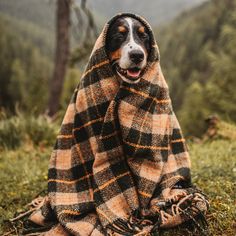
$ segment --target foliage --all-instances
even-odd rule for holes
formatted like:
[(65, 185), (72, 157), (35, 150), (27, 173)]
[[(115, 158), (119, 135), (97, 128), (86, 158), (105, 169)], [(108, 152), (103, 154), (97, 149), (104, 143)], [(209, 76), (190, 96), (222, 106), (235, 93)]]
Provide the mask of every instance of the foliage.
[(231, 139), (236, 140), (236, 126), (230, 123), (222, 121), (220, 121), (219, 123), (218, 121), (217, 128), (217, 133), (219, 138), (222, 138), (231, 140), (233, 140)]
[[(0, 68), (0, 81), (1, 85), (0, 90), (0, 106), (14, 113), (16, 104), (22, 110), (27, 113), (34, 113), (39, 114), (45, 112), (48, 100), (48, 85), (52, 75), (52, 64), (51, 53), (47, 54), (46, 51), (52, 50), (51, 41), (47, 41), (47, 35), (38, 27), (26, 22), (16, 21), (16, 19), (0, 14), (0, 52), (0, 62), (2, 66)], [(71, 95), (72, 88), (76, 86), (80, 77), (80, 70), (68, 68), (67, 77), (66, 75), (62, 100), (61, 104), (61, 108), (65, 108), (65, 103)], [(38, 42), (35, 41), (37, 37)]]
[(78, 86), (80, 77), (81, 77), (81, 71), (75, 68), (71, 68), (67, 70), (66, 79), (64, 85), (63, 91), (61, 99), (61, 107), (62, 113), (65, 113), (65, 109), (66, 109), (69, 103), (73, 93), (76, 87)]
[[(186, 99), (184, 100), (180, 116), (181, 118), (181, 122), (186, 131), (187, 129), (188, 134), (196, 135), (200, 133), (202, 134), (206, 129), (207, 128), (205, 125), (204, 118), (208, 117), (211, 114), (207, 107), (202, 104), (206, 104), (205, 103), (203, 95), (203, 87), (200, 83), (196, 81), (191, 84), (185, 94)], [(197, 107), (201, 105), (200, 109)], [(191, 99), (192, 95), (193, 96), (195, 97)]]
[(213, 113), (218, 114), (221, 118), (231, 120), (236, 122), (236, 95), (235, 91), (236, 83), (236, 69), (235, 65), (236, 53), (236, 43), (235, 39), (236, 35), (236, 0), (221, 1), (213, 0), (189, 12), (184, 14), (169, 26), (162, 30), (159, 37), (160, 47), (162, 54), (162, 64), (166, 77), (169, 78), (170, 90), (174, 106), (178, 111), (178, 116), (186, 133), (199, 136), (204, 130), (204, 122), (202, 122), (206, 116)]
[[(236, 184), (235, 186), (236, 170), (236, 141), (220, 140), (216, 140), (212, 142), (200, 143), (190, 143), (189, 147), (192, 161), (192, 176), (193, 182), (199, 186), (209, 197), (211, 207), (208, 216), (210, 235), (219, 236), (234, 236), (236, 231), (235, 224), (236, 211), (235, 200)], [(5, 150), (0, 152), (0, 177), (1, 181), (0, 186), (1, 189), (0, 222), (2, 230), (1, 234), (8, 231), (12, 228), (10, 224), (4, 221), (10, 218), (16, 213), (23, 210), (24, 206), (39, 192), (46, 189), (46, 177), (48, 160), (51, 149), (34, 148), (27, 146), (21, 146), (18, 150), (12, 151)], [(162, 236), (173, 235), (179, 236), (188, 235), (194, 235), (182, 229), (163, 232)]]
[(35, 145), (43, 147), (45, 146), (52, 145), (55, 141), (56, 134), (57, 130), (57, 125), (53, 124), (45, 117), (41, 115), (39, 116), (24, 115), (20, 113), (16, 116), (8, 117), (4, 112), (0, 118), (0, 149), (15, 149), (26, 143), (29, 145)]
[(48, 82), (51, 72), (51, 68), (52, 66), (50, 61), (46, 56), (42, 55), (39, 49), (32, 44), (31, 40), (26, 38), (22, 35), (17, 33), (16, 26), (8, 27), (11, 25), (11, 21), (7, 18), (0, 16), (0, 52), (1, 50), (0, 59), (0, 64), (2, 65), (0, 68), (0, 81), (1, 85), (0, 90), (0, 105), (12, 111), (13, 111), (16, 103), (18, 103), (21, 108), (28, 112), (32, 112), (32, 109), (39, 112), (43, 110), (47, 101), (48, 93)]

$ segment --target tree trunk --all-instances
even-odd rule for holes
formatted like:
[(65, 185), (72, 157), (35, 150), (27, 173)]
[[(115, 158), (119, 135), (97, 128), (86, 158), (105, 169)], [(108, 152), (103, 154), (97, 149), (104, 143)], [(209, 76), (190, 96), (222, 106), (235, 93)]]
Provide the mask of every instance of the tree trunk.
[(70, 0), (57, 0), (57, 8), (56, 27), (57, 31), (56, 40), (56, 44), (55, 61), (54, 70), (52, 78), (50, 82), (49, 90), (50, 94), (49, 93), (48, 111), (48, 115), (51, 116), (55, 115), (59, 108), (61, 95), (65, 76), (66, 70), (69, 54), (69, 37), (70, 15)]

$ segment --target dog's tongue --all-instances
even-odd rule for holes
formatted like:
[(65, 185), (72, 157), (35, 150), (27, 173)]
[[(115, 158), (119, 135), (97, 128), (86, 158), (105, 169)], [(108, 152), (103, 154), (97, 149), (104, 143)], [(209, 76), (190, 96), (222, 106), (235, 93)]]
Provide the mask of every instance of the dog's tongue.
[(139, 77), (140, 73), (140, 70), (135, 70), (137, 71), (131, 70), (127, 70), (127, 74), (128, 76), (136, 78)]

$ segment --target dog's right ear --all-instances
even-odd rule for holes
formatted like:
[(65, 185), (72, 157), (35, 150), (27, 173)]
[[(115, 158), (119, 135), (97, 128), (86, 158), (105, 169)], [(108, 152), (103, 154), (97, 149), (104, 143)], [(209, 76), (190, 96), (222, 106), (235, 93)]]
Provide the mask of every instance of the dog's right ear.
[(124, 25), (125, 23), (122, 18), (118, 18), (109, 26), (106, 37), (105, 45), (106, 51), (108, 55), (112, 52), (113, 52), (120, 48), (123, 42), (125, 41), (127, 33), (126, 29)]
[(116, 28), (118, 27), (117, 22), (117, 20), (111, 24), (108, 29), (106, 37), (105, 46), (106, 51), (108, 55), (113, 51), (114, 51), (114, 40), (115, 40), (114, 38), (116, 34)]
[(107, 55), (108, 53), (108, 56), (111, 51), (111, 25), (108, 29), (105, 42), (105, 48)]

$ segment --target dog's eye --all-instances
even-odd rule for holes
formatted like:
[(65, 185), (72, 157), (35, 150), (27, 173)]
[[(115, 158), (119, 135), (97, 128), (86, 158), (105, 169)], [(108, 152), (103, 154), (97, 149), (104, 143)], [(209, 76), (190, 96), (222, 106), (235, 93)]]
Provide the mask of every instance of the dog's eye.
[(114, 34), (112, 38), (114, 40), (121, 41), (119, 40), (124, 40), (125, 36), (126, 38), (126, 33), (124, 32), (120, 32), (115, 34)]
[(147, 39), (148, 38), (148, 34), (145, 32), (138, 32), (139, 37), (143, 39)]

